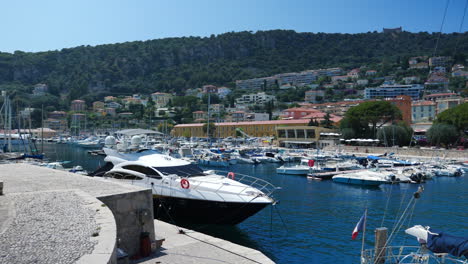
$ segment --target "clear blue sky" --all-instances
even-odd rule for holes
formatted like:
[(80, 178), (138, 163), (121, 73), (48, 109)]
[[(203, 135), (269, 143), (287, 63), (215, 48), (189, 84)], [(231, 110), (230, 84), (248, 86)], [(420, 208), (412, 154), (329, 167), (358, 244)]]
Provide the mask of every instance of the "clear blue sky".
[[(357, 33), (377, 30), (381, 31), (383, 27), (395, 27), (402, 26), (405, 30), (413, 32), (425, 31), (438, 32), (442, 21), (446, 0), (292, 0), (132, 0), (3, 0), (1, 4), (0, 29), (0, 51), (11, 52), (16, 50), (29, 51), (39, 51), (52, 50), (83, 45), (93, 45), (171, 37), (190, 36), (207, 36), (231, 31), (283, 29), (290, 29), (301, 32)], [(466, 0), (450, 0), (446, 22), (442, 32), (458, 32)], [(468, 16), (461, 31), (468, 31)]]

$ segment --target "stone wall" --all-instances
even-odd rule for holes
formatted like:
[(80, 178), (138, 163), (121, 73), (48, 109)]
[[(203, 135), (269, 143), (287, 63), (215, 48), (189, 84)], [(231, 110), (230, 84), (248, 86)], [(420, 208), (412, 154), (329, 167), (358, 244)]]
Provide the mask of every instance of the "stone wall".
[(117, 244), (119, 248), (123, 249), (130, 257), (138, 254), (140, 250), (140, 237), (143, 232), (149, 233), (151, 241), (155, 241), (153, 207), (152, 194), (151, 190), (143, 190), (141, 191), (131, 192), (113, 195), (96, 197), (107, 205), (113, 214), (117, 225)]

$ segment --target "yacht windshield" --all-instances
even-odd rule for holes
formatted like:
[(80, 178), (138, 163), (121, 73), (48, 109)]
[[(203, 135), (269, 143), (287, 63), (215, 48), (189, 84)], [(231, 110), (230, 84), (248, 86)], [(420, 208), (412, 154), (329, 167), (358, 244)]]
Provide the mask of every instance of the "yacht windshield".
[(187, 165), (171, 167), (152, 167), (157, 170), (164, 175), (168, 175), (175, 174), (182, 177), (187, 177), (202, 176), (204, 175), (203, 170), (196, 165), (192, 164)]

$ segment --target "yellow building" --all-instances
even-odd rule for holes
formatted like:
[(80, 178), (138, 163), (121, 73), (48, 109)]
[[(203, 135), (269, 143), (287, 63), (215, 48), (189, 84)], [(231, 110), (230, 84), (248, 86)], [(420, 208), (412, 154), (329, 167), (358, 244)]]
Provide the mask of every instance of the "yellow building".
[[(278, 136), (276, 131), (278, 127), (300, 126), (304, 126), (308, 124), (310, 120), (306, 119), (299, 119), (297, 120), (277, 120), (265, 121), (243, 122), (233, 122), (215, 123), (215, 131), (211, 137), (223, 138), (230, 137), (236, 137), (236, 130), (239, 130), (239, 132), (252, 137)], [(172, 136), (179, 137), (206, 137), (206, 131), (204, 131), (204, 123), (196, 123), (192, 124), (180, 124), (175, 126), (171, 132)]]
[(280, 147), (292, 147), (296, 146), (301, 147), (317, 147), (315, 146), (323, 147), (327, 145), (333, 144), (334, 140), (332, 136), (336, 136), (339, 141), (339, 134), (335, 133), (334, 134), (335, 130), (321, 127), (311, 126), (299, 126), (277, 127), (277, 139)]

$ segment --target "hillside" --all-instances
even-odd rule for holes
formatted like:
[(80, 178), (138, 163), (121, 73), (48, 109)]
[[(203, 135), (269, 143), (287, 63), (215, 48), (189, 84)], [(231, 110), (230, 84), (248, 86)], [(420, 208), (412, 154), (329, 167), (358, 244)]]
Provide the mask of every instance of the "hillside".
[[(110, 94), (149, 93), (157, 91), (168, 91), (180, 93), (187, 89), (210, 83), (220, 85), (228, 85), (237, 79), (266, 76), (278, 73), (325, 67), (357, 67), (363, 65), (376, 65), (384, 61), (391, 63), (405, 63), (407, 56), (431, 55), (435, 45), (437, 34), (404, 32), (397, 34), (370, 33), (351, 34), (300, 33), (284, 30), (228, 33), (204, 38), (196, 37), (171, 38), (95, 46), (83, 46), (55, 51), (33, 53), (17, 52), (13, 54), (0, 52), (0, 89), (22, 89), (25, 93), (34, 84), (41, 82), (47, 83), (52, 94), (66, 96), (68, 100), (85, 97), (99, 97), (102, 93)], [(463, 59), (468, 52), (468, 33), (462, 34), (443, 34), (440, 39), (438, 54), (455, 56)], [(457, 45), (458, 55), (453, 53)]]

